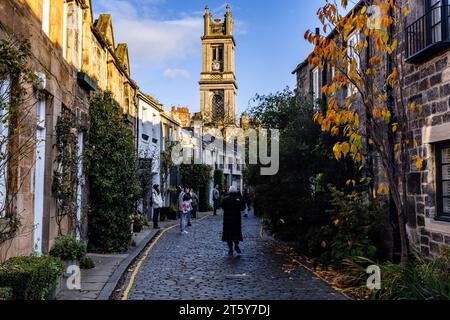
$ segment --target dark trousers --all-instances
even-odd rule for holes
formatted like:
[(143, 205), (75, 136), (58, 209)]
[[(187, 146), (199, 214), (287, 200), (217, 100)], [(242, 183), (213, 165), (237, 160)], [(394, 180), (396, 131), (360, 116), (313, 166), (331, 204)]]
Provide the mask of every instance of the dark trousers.
[(191, 218), (197, 219), (198, 206), (197, 208), (197, 206), (193, 206), (193, 208), (191, 212)]
[(154, 228), (158, 227), (159, 217), (161, 209), (159, 208), (154, 208), (153, 211), (153, 226)]
[[(233, 249), (233, 241), (228, 241), (227, 243), (230, 251), (234, 250)], [(234, 241), (235, 248), (238, 248), (239, 246), (239, 241)]]

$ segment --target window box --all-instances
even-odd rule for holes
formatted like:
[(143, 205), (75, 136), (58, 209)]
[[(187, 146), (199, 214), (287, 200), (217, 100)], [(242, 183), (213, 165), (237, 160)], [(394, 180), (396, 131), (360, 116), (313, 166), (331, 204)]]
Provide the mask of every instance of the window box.
[(406, 62), (411, 63), (419, 63), (423, 62), (433, 55), (446, 49), (450, 44), (449, 26), (450, 8), (448, 5), (448, 0), (425, 0), (427, 13), (405, 28), (405, 40)]

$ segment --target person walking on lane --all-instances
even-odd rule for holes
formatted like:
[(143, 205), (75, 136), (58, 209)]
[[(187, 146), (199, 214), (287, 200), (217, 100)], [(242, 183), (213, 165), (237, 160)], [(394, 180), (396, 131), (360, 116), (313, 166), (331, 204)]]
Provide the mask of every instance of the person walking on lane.
[(160, 190), (159, 185), (155, 185), (154, 184), (152, 193), (153, 211), (153, 225), (154, 229), (161, 229), (158, 225), (160, 213), (162, 206), (163, 206), (161, 194)]
[(242, 197), (238, 191), (236, 187), (232, 186), (229, 191), (224, 197), (222, 203), (222, 207), (224, 211), (223, 226), (222, 240), (228, 244), (229, 251), (228, 252), (229, 256), (233, 256), (233, 243), (234, 245), (234, 249), (237, 254), (242, 254), (241, 250), (238, 244), (243, 241), (242, 230), (241, 212), (245, 210), (245, 203)]
[(244, 216), (246, 219), (249, 215), (251, 211), (251, 197), (250, 192), (248, 188), (245, 188), (244, 191), (244, 199), (246, 206), (245, 214)]
[(186, 214), (187, 222), (187, 226), (190, 227), (192, 226), (191, 222), (192, 206), (192, 197), (189, 191), (190, 190), (189, 188), (185, 188), (184, 194), (183, 197), (183, 203), (186, 202), (190, 203), (189, 204), (189, 209), (187, 213)]
[(180, 216), (180, 230), (182, 234), (187, 234), (186, 230), (185, 229), (185, 225), (186, 215), (184, 214), (183, 207), (184, 190), (181, 186), (177, 188), (178, 209)]
[(213, 211), (214, 216), (216, 216), (219, 205), (220, 194), (219, 189), (219, 185), (216, 185), (213, 191), (213, 205), (214, 213)]

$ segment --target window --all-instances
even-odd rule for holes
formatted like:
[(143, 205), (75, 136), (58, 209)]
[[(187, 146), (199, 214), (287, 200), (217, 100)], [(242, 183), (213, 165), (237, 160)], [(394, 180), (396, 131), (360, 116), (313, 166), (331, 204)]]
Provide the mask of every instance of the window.
[[(360, 33), (356, 32), (349, 36), (349, 37), (347, 41), (347, 49), (348, 61), (349, 65), (348, 67), (350, 72), (350, 70), (352, 61), (356, 60), (356, 67), (357, 71), (360, 71), (360, 58), (358, 50), (357, 52), (357, 48), (359, 41), (359, 34)], [(347, 97), (349, 97), (353, 94), (355, 94), (356, 90), (355, 86), (351, 83), (348, 87)]]
[(223, 92), (218, 92), (216, 93), (215, 93), (212, 99), (212, 103), (213, 119), (214, 122), (221, 121), (224, 119), (225, 115), (224, 101)]
[(7, 171), (8, 167), (7, 158), (8, 158), (7, 147), (9, 139), (9, 132), (8, 121), (4, 118), (8, 116), (9, 97), (10, 81), (4, 80), (0, 82), (0, 102), (2, 106), (0, 110), (0, 153), (1, 157), (0, 164), (0, 218), (4, 217), (6, 213), (7, 191)]
[(82, 26), (83, 20), (82, 9), (78, 6), (76, 1), (72, 1), (64, 4), (64, 19), (63, 23), (65, 28), (63, 39), (63, 55), (68, 62), (72, 64), (79, 69), (81, 69), (82, 61)]
[(44, 33), (48, 36), (49, 36), (50, 22), (50, 0), (43, 0), (42, 5), (43, 5), (42, 12), (42, 29)]
[(315, 104), (317, 101), (320, 97), (320, 90), (319, 73), (319, 69), (318, 67), (312, 70), (312, 80), (313, 98)]
[(436, 146), (436, 161), (437, 169), (436, 167), (437, 205), (437, 219), (443, 220), (450, 221), (450, 142)]
[(427, 11), (431, 12), (430, 18), (431, 38), (433, 42), (437, 42), (442, 41), (442, 21), (441, 10), (439, 10), (439, 9), (441, 5), (441, 0), (428, 0), (427, 3)]
[(406, 62), (415, 63), (423, 62), (446, 48), (449, 44), (449, 31), (450, 15), (449, 0), (423, 0), (425, 4), (424, 14), (405, 28), (406, 50)]

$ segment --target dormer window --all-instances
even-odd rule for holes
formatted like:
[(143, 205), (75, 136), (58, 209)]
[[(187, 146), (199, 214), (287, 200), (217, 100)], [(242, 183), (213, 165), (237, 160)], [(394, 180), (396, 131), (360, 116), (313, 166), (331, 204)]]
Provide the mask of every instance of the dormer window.
[(406, 38), (406, 61), (412, 63), (418, 63), (426, 60), (427, 58), (444, 49), (448, 46), (450, 41), (449, 32), (449, 21), (450, 15), (449, 0), (425, 0), (425, 14), (405, 28)]

